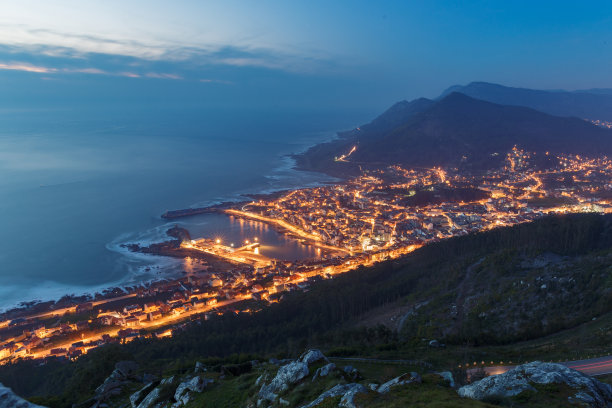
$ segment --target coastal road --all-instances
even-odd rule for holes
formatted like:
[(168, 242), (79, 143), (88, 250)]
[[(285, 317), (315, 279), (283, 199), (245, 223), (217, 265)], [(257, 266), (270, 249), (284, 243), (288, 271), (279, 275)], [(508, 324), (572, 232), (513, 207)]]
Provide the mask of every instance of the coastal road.
[[(77, 306), (67, 307), (53, 310), (34, 315), (29, 316), (25, 316), (26, 319), (40, 318), (51, 317), (55, 315), (59, 315), (59, 316), (63, 315), (67, 312), (75, 312)], [(138, 296), (136, 293), (131, 293), (126, 295), (118, 297), (96, 301), (91, 302), (94, 307), (103, 304), (107, 303), (126, 299)]]
[[(558, 363), (588, 375), (593, 376), (598, 376), (612, 374), (612, 356), (605, 356), (589, 359), (569, 361)], [(514, 365), (505, 365), (503, 366), (496, 366), (482, 367), (482, 368), (487, 375), (496, 375), (504, 373), (517, 366)], [(480, 370), (481, 368), (473, 368), (468, 370), (468, 377), (472, 374)]]

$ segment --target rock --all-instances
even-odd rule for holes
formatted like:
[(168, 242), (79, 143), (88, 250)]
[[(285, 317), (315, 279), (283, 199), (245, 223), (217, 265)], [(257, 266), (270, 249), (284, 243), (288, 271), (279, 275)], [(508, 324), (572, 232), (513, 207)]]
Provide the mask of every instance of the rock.
[(133, 378), (135, 374), (138, 369), (138, 364), (133, 361), (121, 361), (115, 364), (115, 372), (122, 376), (123, 379)]
[[(363, 385), (356, 383), (349, 384), (339, 384), (324, 392), (316, 399), (309, 404), (302, 408), (310, 408), (318, 405), (324, 401), (325, 399), (340, 396), (344, 398), (347, 394), (351, 393), (353, 395), (348, 397), (346, 402), (345, 400), (345, 404), (352, 403), (354, 394), (359, 393), (367, 393), (367, 389)], [(342, 407), (351, 407), (351, 405), (339, 405)]]
[(326, 362), (330, 362), (329, 361), (323, 354), (320, 350), (316, 349), (310, 349), (304, 353), (299, 357), (298, 361), (305, 363), (308, 365), (322, 360)]
[(195, 366), (194, 371), (195, 374), (207, 372), (207, 369), (202, 362), (196, 362)]
[(172, 376), (173, 377), (166, 378), (161, 380), (160, 385), (155, 388), (148, 394), (146, 396), (140, 403), (136, 408), (151, 408), (157, 405), (153, 405), (160, 395), (161, 390), (161, 386), (162, 386), (174, 383), (176, 377)]
[(379, 385), (380, 384), (371, 383), (369, 385), (368, 383), (368, 388), (373, 391), (376, 391), (378, 389)]
[(368, 391), (364, 387), (360, 388), (358, 387), (354, 387), (343, 395), (340, 402), (338, 406), (344, 408), (358, 408), (354, 402), (354, 398), (357, 393), (364, 393)]
[(198, 376), (193, 377), (193, 378), (178, 385), (174, 395), (174, 399), (178, 402), (182, 402), (185, 406), (190, 398), (189, 391), (194, 392), (201, 393), (206, 387), (206, 386), (214, 381), (210, 379), (206, 379)]
[(105, 401), (111, 397), (121, 394), (123, 387), (131, 380), (137, 380), (135, 374), (138, 368), (138, 364), (132, 361), (122, 361), (117, 363), (116, 363), (114, 371), (106, 378), (103, 384), (96, 388), (94, 399), (99, 402), (97, 406), (99, 406), (102, 401)]
[(544, 363), (537, 361), (515, 367), (503, 374), (488, 377), (460, 388), (458, 392), (460, 396), (480, 400), (491, 397), (504, 398), (515, 396), (527, 390), (536, 391), (532, 384), (565, 384), (578, 391), (570, 400), (579, 401), (593, 407), (612, 407), (612, 386), (599, 382), (593, 378), (560, 364), (552, 363)]
[(267, 380), (268, 374), (266, 371), (265, 373), (259, 376), (256, 380), (255, 385), (258, 386), (266, 382)]
[(266, 401), (275, 402), (279, 395), (272, 391), (272, 387), (273, 386), (264, 384), (260, 389), (258, 396), (259, 398), (257, 403), (258, 407), (264, 405), (262, 404)]
[(0, 408), (45, 408), (38, 405), (33, 404), (25, 400), (13, 393), (11, 389), (4, 386), (0, 382)]
[(355, 381), (360, 378), (360, 374), (358, 370), (355, 368), (349, 365), (343, 368), (343, 370), (349, 377), (352, 381)]
[(148, 394), (146, 396), (139, 404), (136, 408), (151, 408), (160, 395), (160, 388), (156, 387)]
[(450, 387), (454, 389), (455, 385), (454, 379), (452, 373), (448, 371), (447, 371), (435, 373), (444, 379), (448, 382)]
[(289, 406), (290, 404), (290, 402), (286, 400), (285, 400), (282, 398), (279, 399), (279, 404), (285, 406)]
[(175, 377), (173, 376), (166, 378), (161, 380), (161, 385), (164, 385), (173, 383), (175, 381)]
[(133, 408), (136, 408), (142, 401), (159, 383), (160, 382), (151, 382), (142, 388), (131, 395), (129, 399), (131, 404)]
[(421, 378), (418, 373), (414, 372), (409, 372), (411, 373), (406, 373), (387, 382), (383, 384), (378, 387), (377, 392), (381, 393), (381, 394), (389, 392), (390, 389), (397, 386), (410, 384), (413, 383), (421, 383)]
[(259, 397), (273, 402), (276, 398), (278, 393), (286, 391), (290, 385), (294, 384), (301, 380), (309, 374), (308, 366), (305, 362), (296, 361), (280, 367), (276, 375), (269, 385), (263, 385), (259, 393)]
[(113, 395), (116, 395), (122, 392), (121, 391), (122, 387), (128, 383), (127, 381), (115, 379), (111, 376), (109, 376), (102, 385), (95, 389), (95, 398), (98, 400), (104, 400)]
[(428, 346), (434, 348), (441, 348), (445, 347), (445, 344), (441, 343), (437, 340), (434, 339), (434, 340), (429, 341)]
[(318, 378), (327, 376), (328, 375), (334, 370), (336, 369), (336, 365), (334, 363), (330, 363), (326, 365), (317, 369), (313, 377), (312, 381), (314, 381)]

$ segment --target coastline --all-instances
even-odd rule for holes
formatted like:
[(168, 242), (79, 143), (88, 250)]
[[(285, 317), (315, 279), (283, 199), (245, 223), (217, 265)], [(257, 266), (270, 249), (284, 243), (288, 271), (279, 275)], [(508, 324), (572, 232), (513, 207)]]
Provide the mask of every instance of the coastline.
[[(135, 263), (143, 264), (132, 268), (120, 279), (92, 286), (82, 285), (65, 285), (50, 281), (31, 287), (28, 293), (35, 292), (30, 296), (20, 295), (14, 299), (0, 305), (0, 316), (6, 316), (32, 309), (58, 307), (70, 303), (74, 303), (112, 296), (152, 285), (158, 282), (179, 279), (185, 275), (181, 271), (179, 258), (169, 255), (130, 251), (124, 245), (129, 243), (118, 239), (128, 234), (122, 234), (106, 245), (106, 249), (121, 255), (120, 260), (126, 264)], [(338, 132), (326, 132), (327, 137), (314, 143), (301, 146), (298, 153), (283, 153), (278, 156), (282, 163), (274, 167), (264, 177), (270, 180), (282, 180), (290, 177), (297, 179), (298, 183), (291, 182), (289, 186), (284, 185), (261, 188), (255, 191), (237, 191), (231, 196), (218, 200), (210, 200), (204, 208), (213, 208), (221, 210), (264, 197), (276, 197), (288, 191), (338, 183), (343, 180), (329, 174), (301, 168), (297, 165), (296, 158), (313, 147), (337, 139)], [(7, 285), (7, 291), (11, 293), (19, 292), (23, 293), (21, 288), (16, 285), (11, 286)], [(149, 240), (147, 244), (165, 242), (163, 236)], [(156, 230), (168, 230), (168, 222), (152, 228)], [(175, 220), (169, 219), (170, 224)]]

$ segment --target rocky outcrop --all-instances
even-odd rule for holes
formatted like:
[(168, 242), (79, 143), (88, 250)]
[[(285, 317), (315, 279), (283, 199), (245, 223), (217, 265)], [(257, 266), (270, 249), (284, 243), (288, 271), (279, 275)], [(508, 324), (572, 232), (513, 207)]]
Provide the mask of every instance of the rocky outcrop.
[(343, 366), (343, 370), (351, 381), (356, 381), (361, 378), (361, 375), (357, 369), (349, 365), (348, 365), (344, 367)]
[(138, 369), (138, 364), (132, 361), (121, 361), (115, 364), (115, 369), (95, 391), (94, 397), (89, 401), (86, 404), (92, 403), (92, 406), (96, 406), (105, 401), (115, 396), (119, 395), (123, 392), (123, 388), (132, 381), (137, 381), (142, 380), (135, 375)]
[(194, 371), (195, 374), (207, 372), (207, 368), (206, 367), (203, 363), (199, 362), (196, 362), (195, 366)]
[(445, 372), (437, 372), (436, 374), (443, 378), (448, 384), (450, 388), (455, 388), (455, 383), (454, 378), (452, 373), (448, 371), (443, 371)]
[(290, 385), (294, 384), (301, 380), (305, 377), (309, 375), (309, 370), (307, 362), (296, 361), (280, 367), (275, 377), (268, 385), (264, 384), (260, 390), (259, 395), (260, 398), (270, 401), (274, 401), (277, 397), (278, 393), (286, 391)]
[(329, 361), (323, 354), (320, 350), (316, 349), (310, 349), (301, 355), (298, 361), (305, 363), (308, 365), (320, 361), (324, 361), (329, 363)]
[[(297, 383), (310, 374), (309, 365), (322, 361), (329, 363), (329, 361), (319, 349), (310, 349), (302, 354), (298, 359), (280, 367), (276, 375), (269, 384), (263, 384), (259, 392), (258, 406), (263, 405), (264, 401), (268, 401), (272, 402), (277, 401), (280, 393), (284, 392), (292, 385)], [(336, 365), (329, 364), (326, 366), (328, 371), (325, 375), (327, 375)], [(259, 377), (257, 382), (263, 382), (266, 377)], [(314, 378), (317, 378), (317, 374), (321, 375), (320, 368), (315, 374)], [(274, 360), (275, 363), (281, 363), (277, 360)]]
[(146, 385), (142, 388), (131, 395), (129, 399), (132, 407), (135, 408), (139, 405), (142, 401), (152, 390), (156, 388), (159, 383), (159, 381), (155, 382), (152, 382)]
[(0, 408), (45, 408), (38, 405), (33, 404), (25, 400), (13, 393), (11, 389), (4, 386), (0, 382)]
[(183, 382), (179, 384), (175, 392), (174, 397), (176, 404), (173, 405), (173, 407), (177, 406), (186, 405), (190, 401), (192, 397), (192, 393), (201, 393), (209, 384), (215, 382), (211, 379), (206, 379), (199, 376), (196, 376), (191, 379)]
[(321, 403), (326, 399), (335, 397), (342, 396), (341, 402), (339, 406), (344, 407), (350, 408), (355, 406), (353, 400), (355, 394), (360, 393), (368, 393), (367, 389), (362, 385), (357, 383), (353, 383), (349, 384), (339, 384), (324, 392), (316, 399), (309, 404), (302, 408), (310, 408), (316, 406)]
[(330, 363), (326, 365), (321, 367), (316, 370), (314, 375), (312, 381), (314, 381), (318, 378), (327, 376), (328, 375), (334, 370), (336, 369), (336, 365), (334, 363)]
[(162, 387), (170, 384), (174, 383), (175, 377), (171, 377), (162, 380), (159, 386), (155, 387), (140, 403), (136, 408), (151, 408), (156, 403), (160, 396)]
[(405, 385), (413, 383), (421, 383), (421, 378), (418, 373), (414, 372), (409, 372), (411, 373), (406, 373), (387, 382), (381, 385), (377, 388), (377, 392), (383, 394), (389, 392), (391, 388), (398, 386)]
[(499, 398), (506, 398), (515, 396), (525, 391), (537, 391), (533, 384), (564, 384), (572, 388), (576, 389), (577, 393), (573, 397), (569, 397), (571, 402), (577, 402), (598, 408), (612, 408), (612, 386), (599, 382), (593, 378), (560, 364), (550, 363), (544, 363), (536, 361), (516, 367), (503, 374), (488, 377), (469, 385), (460, 388), (458, 392), (460, 396), (480, 400), (494, 397)]

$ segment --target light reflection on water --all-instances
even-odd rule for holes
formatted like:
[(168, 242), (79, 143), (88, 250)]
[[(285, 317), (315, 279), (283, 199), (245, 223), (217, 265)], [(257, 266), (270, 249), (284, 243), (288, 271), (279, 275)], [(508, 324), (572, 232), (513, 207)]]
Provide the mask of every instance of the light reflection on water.
[(260, 254), (273, 258), (289, 261), (320, 258), (322, 253), (314, 246), (302, 243), (297, 240), (288, 237), (278, 232), (266, 224), (258, 221), (246, 220), (220, 214), (203, 214), (185, 219), (182, 226), (188, 229), (193, 239), (203, 238), (214, 239), (220, 239), (223, 244), (238, 247), (244, 245), (246, 241), (254, 242), (256, 237), (260, 245)]

